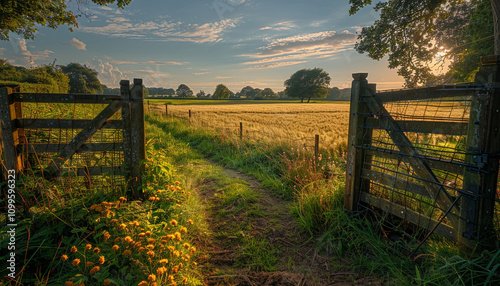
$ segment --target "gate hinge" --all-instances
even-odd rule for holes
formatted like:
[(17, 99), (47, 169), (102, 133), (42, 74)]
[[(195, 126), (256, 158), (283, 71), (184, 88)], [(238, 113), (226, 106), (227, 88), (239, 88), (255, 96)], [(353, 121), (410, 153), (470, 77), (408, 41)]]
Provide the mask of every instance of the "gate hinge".
[(475, 172), (477, 173), (486, 172), (485, 169), (488, 162), (489, 156), (487, 153), (483, 153), (480, 149), (474, 148), (470, 148), (469, 151), (471, 151), (472, 155), (472, 163), (468, 168), (469, 171)]

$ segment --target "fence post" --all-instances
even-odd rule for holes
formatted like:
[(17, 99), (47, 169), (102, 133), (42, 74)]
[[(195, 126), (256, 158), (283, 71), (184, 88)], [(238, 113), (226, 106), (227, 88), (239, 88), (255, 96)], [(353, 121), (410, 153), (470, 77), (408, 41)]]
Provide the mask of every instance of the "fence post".
[(352, 83), (349, 120), (348, 143), (348, 149), (346, 169), (346, 183), (344, 201), (344, 205), (346, 209), (353, 211), (357, 210), (362, 183), (362, 174), (364, 153), (365, 153), (364, 149), (356, 147), (362, 145), (364, 140), (363, 135), (363, 131), (361, 128), (369, 111), (367, 106), (361, 99), (363, 93), (368, 86), (367, 77), (369, 73), (354, 73), (352, 75), (354, 79)]
[(165, 116), (167, 119), (168, 115), (168, 103), (165, 103)]
[(243, 125), (241, 121), (240, 124), (240, 142), (243, 138)]
[(23, 162), (21, 157), (17, 155), (16, 148), (17, 144), (19, 144), (19, 134), (16, 130), (12, 120), (16, 118), (16, 111), (17, 107), (10, 95), (13, 91), (13, 88), (8, 86), (0, 87), (0, 120), (2, 131), (2, 139), (4, 147), (4, 154), (5, 162), (4, 162), (6, 170), (16, 170), (18, 173), (22, 168), (22, 164)]
[(130, 104), (131, 136), (131, 144), (132, 148), (131, 164), (132, 190), (132, 194), (135, 199), (141, 197), (142, 183), (142, 175), (145, 169), (144, 162), (146, 158), (145, 151), (145, 139), (144, 104), (144, 92), (142, 83), (142, 79), (133, 79), (134, 85), (130, 92), (130, 98), (131, 106)]
[(132, 177), (131, 173), (132, 160), (131, 162), (132, 154), (131, 129), (131, 124), (130, 107), (131, 103), (130, 94), (130, 82), (127, 80), (120, 80), (120, 90), (122, 106), (122, 121), (123, 143), (123, 154), (124, 158), (123, 167), (124, 175), (127, 182), (128, 188), (132, 189)]
[(191, 114), (192, 116), (191, 110), (189, 110), (189, 122), (191, 122)]
[(482, 66), (475, 76), (475, 84), (485, 84), (484, 88), (478, 91), (472, 99), (467, 140), (466, 163), (472, 165), (464, 171), (464, 190), (471, 194), (462, 198), (461, 204), (458, 240), (468, 246), (475, 241), (481, 246), (490, 247), (494, 246), (495, 237), (494, 228), (494, 221), (495, 201), (499, 168), (499, 159), (495, 155), (500, 154), (500, 131), (500, 88), (490, 88), (491, 85), (496, 86), (500, 83), (500, 56), (490, 56), (481, 58)]
[(317, 159), (319, 154), (319, 135), (315, 135), (315, 139), (314, 152), (315, 159)]

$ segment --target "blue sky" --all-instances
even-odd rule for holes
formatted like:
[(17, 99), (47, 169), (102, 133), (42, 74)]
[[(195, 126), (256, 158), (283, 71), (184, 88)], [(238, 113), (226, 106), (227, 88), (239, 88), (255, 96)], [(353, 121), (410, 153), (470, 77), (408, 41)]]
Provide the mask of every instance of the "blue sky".
[[(349, 16), (349, 0), (320, 1), (272, 0), (192, 0), (176, 1), (154, 0), (132, 0), (130, 5), (121, 10), (113, 5), (103, 7), (90, 3), (78, 7), (88, 16), (82, 16), (78, 19), (79, 27), (70, 32), (65, 25), (55, 30), (41, 27), (34, 41), (26, 40), (12, 33), (10, 42), (0, 41), (0, 56), (15, 65), (29, 66), (31, 60), (34, 65), (50, 64), (57, 58), (56, 64), (67, 64), (71, 62), (86, 64), (98, 71), (101, 82), (111, 87), (118, 87), (118, 82), (122, 79), (142, 78), (146, 86), (175, 88), (182, 83), (187, 84), (195, 93), (201, 90), (212, 94), (216, 85), (222, 82), (235, 92), (248, 85), (261, 88), (270, 87), (276, 91), (284, 90), (283, 82), (299, 69), (319, 67), (328, 72), (332, 78), (331, 85), (342, 88), (349, 87), (354, 72), (369, 72), (369, 82), (377, 83), (378, 89), (400, 88), (404, 80), (393, 70), (387, 69), (387, 60), (375, 61), (353, 50), (360, 27), (371, 25), (379, 16), (370, 8), (363, 8), (357, 15)], [(70, 5), (73, 9), (77, 8), (74, 0)]]

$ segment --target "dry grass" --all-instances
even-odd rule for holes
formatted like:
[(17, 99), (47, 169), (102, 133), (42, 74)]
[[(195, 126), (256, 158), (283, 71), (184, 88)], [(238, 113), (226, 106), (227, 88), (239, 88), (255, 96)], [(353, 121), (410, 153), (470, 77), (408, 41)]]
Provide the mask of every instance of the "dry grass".
[(314, 135), (320, 135), (320, 148), (331, 153), (345, 152), (347, 139), (349, 107), (349, 103), (302, 104), (279, 103), (275, 104), (238, 104), (216, 105), (170, 105), (168, 111), (172, 116), (187, 118), (191, 109), (191, 123), (208, 128), (216, 129), (222, 134), (230, 136), (240, 136), (240, 121), (243, 126), (243, 136), (245, 140), (257, 141), (276, 142), (276, 141), (289, 143), (293, 146), (314, 147)]

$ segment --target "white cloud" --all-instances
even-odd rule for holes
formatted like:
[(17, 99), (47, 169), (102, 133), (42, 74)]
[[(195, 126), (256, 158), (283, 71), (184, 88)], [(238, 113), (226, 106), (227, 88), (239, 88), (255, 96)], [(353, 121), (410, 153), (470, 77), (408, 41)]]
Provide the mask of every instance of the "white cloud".
[(215, 79), (229, 79), (233, 77), (227, 76), (216, 76)]
[(281, 62), (271, 63), (260, 65), (255, 66), (250, 68), (246, 68), (249, 70), (260, 69), (265, 69), (281, 67), (286, 66), (294, 65), (304, 63), (308, 61), (287, 61), (285, 62)]
[(91, 33), (116, 37), (124, 37), (136, 39), (143, 38), (153, 41), (177, 41), (203, 43), (214, 43), (222, 40), (222, 34), (229, 29), (234, 28), (240, 21), (240, 19), (227, 19), (215, 22), (200, 24), (185, 24), (181, 22), (170, 22), (166, 21), (158, 22), (151, 21), (138, 23), (134, 23), (127, 19), (122, 17), (114, 17), (109, 21), (113, 22), (103, 26), (85, 27), (81, 27), (80, 31)]
[(204, 75), (209, 73), (211, 72), (196, 72), (198, 73), (193, 73), (193, 75)]
[(283, 21), (285, 22), (280, 22), (273, 25), (260, 28), (260, 30), (274, 30), (276, 31), (289, 30), (296, 27), (296, 25), (291, 21)]
[(126, 79), (124, 73), (117, 67), (107, 60), (98, 58), (93, 58), (90, 62), (86, 63), (92, 68), (98, 72), (98, 77), (101, 83), (106, 85), (111, 88), (119, 87), (119, 83), (121, 79)]
[(281, 67), (305, 62), (305, 60), (313, 58), (318, 59), (327, 58), (344, 51), (352, 49), (356, 40), (356, 35), (348, 31), (339, 32), (333, 31), (324, 31), (315, 33), (305, 34), (282, 38), (274, 39), (263, 39), (269, 43), (261, 48), (259, 53), (241, 55), (255, 60), (244, 62), (245, 65), (256, 65), (247, 69), (260, 69)]
[(70, 45), (80, 50), (86, 50), (86, 44), (79, 40), (75, 38), (74, 38), (69, 42), (69, 46)]
[(44, 60), (50, 57), (50, 55), (54, 53), (53, 51), (46, 49), (42, 51), (31, 51), (28, 47), (24, 38), (13, 38), (10, 42), (13, 49), (2, 49), (2, 56), (6, 58), (11, 64), (27, 67), (35, 64), (35, 61)]

